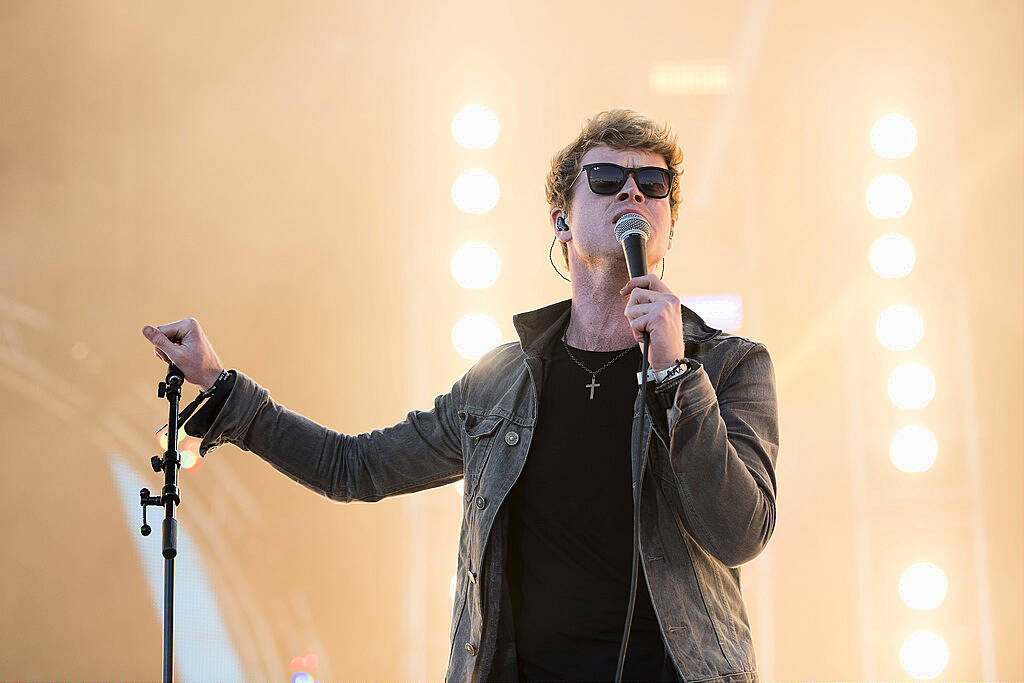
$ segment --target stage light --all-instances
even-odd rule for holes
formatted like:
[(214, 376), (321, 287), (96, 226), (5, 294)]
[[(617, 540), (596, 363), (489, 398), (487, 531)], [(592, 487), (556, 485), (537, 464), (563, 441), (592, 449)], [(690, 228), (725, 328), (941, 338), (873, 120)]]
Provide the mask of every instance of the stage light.
[(478, 104), (470, 104), (461, 109), (453, 118), (451, 126), (451, 132), (457, 143), (464, 147), (474, 149), (483, 149), (492, 146), (497, 139), (499, 131), (499, 124), (496, 116), (489, 108)]
[(904, 409), (920, 409), (927, 405), (935, 395), (935, 382), (934, 377), (930, 370), (922, 364), (915, 362), (908, 362), (899, 366), (890, 374), (888, 382), (888, 391), (890, 398), (895, 405)]
[(490, 316), (480, 313), (472, 313), (464, 316), (454, 325), (451, 335), (453, 345), (460, 355), (467, 359), (476, 360), (498, 344), (502, 335), (497, 324)]
[(915, 564), (905, 571), (900, 580), (899, 587), (899, 593), (901, 598), (908, 607), (918, 610), (927, 610), (934, 609), (940, 605), (946, 596), (948, 584), (945, 574), (934, 564), (923, 562)]
[(895, 434), (890, 444), (890, 460), (900, 471), (908, 473), (916, 473), (928, 470), (934, 462), (937, 456), (937, 441), (933, 433), (928, 429), (919, 425), (908, 425)]
[(898, 114), (890, 113), (880, 118), (873, 127), (870, 136), (871, 146), (880, 157), (894, 159), (907, 157), (914, 149), (917, 143), (917, 134), (914, 125), (906, 118)]
[(651, 91), (658, 95), (728, 94), (732, 87), (733, 76), (731, 66), (728, 61), (703, 61), (671, 62), (654, 63), (649, 72), (648, 84)]
[(465, 288), (478, 289), (489, 287), (496, 281), (500, 271), (500, 260), (496, 251), (488, 245), (481, 242), (469, 242), (460, 247), (453, 256), (451, 267), (452, 274), (458, 284)]
[(915, 251), (912, 243), (906, 236), (893, 232), (882, 235), (875, 240), (870, 249), (869, 261), (876, 274), (883, 278), (895, 278), (907, 276), (913, 268), (915, 263)]
[(872, 181), (867, 191), (867, 203), (869, 211), (876, 217), (882, 219), (898, 218), (906, 213), (912, 202), (912, 193), (909, 185), (901, 176), (894, 174), (886, 174), (877, 177)]
[(315, 683), (313, 677), (306, 672), (298, 672), (292, 675), (291, 683)]
[(452, 185), (452, 198), (457, 207), (461, 210), (468, 213), (485, 213), (491, 210), (498, 202), (500, 193), (497, 181), (490, 173), (481, 169), (470, 169), (459, 176)]
[(717, 295), (684, 297), (682, 301), (684, 305), (698, 313), (708, 324), (728, 332), (738, 331), (742, 327), (743, 309), (743, 304), (741, 296), (736, 294), (722, 294)]
[(881, 344), (891, 350), (908, 350), (917, 345), (923, 335), (923, 321), (919, 313), (913, 307), (905, 305), (893, 305), (883, 311), (876, 320), (876, 336)]
[(909, 636), (904, 642), (900, 650), (900, 660), (906, 672), (916, 678), (930, 679), (935, 677), (944, 670), (948, 662), (949, 654), (946, 644), (939, 636), (929, 630), (920, 630)]

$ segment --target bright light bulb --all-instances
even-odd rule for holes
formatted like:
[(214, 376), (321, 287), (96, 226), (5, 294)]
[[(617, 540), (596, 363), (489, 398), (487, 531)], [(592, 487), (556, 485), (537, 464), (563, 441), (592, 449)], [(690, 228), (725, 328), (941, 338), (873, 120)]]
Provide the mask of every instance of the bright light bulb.
[(890, 460), (899, 470), (908, 473), (916, 473), (928, 470), (936, 460), (938, 447), (936, 438), (930, 430), (920, 425), (908, 425), (895, 434), (890, 444)]
[(454, 325), (451, 335), (453, 345), (459, 354), (465, 358), (475, 360), (481, 357), (500, 342), (501, 334), (497, 323), (488, 315), (481, 313), (472, 313), (464, 316)]
[(490, 287), (496, 280), (500, 271), (500, 260), (496, 251), (488, 245), (480, 242), (469, 242), (458, 249), (452, 259), (451, 268), (452, 274), (456, 281), (463, 287), (476, 289)]
[(945, 574), (934, 564), (922, 562), (915, 564), (905, 571), (899, 582), (899, 593), (901, 598), (910, 608), (918, 610), (927, 610), (934, 609), (940, 605), (946, 596), (948, 584)]
[(470, 104), (461, 109), (453, 118), (451, 126), (451, 132), (457, 143), (464, 147), (474, 149), (483, 149), (492, 146), (497, 139), (499, 131), (498, 119), (490, 109), (482, 105), (476, 104)]
[(948, 662), (949, 654), (946, 644), (939, 636), (929, 630), (920, 630), (909, 636), (904, 642), (900, 650), (900, 660), (906, 672), (916, 678), (930, 679), (935, 677), (944, 670)]
[(902, 234), (891, 232), (882, 235), (875, 240), (870, 249), (869, 261), (876, 274), (883, 278), (893, 278), (904, 277), (912, 270), (915, 263), (915, 252), (912, 242)]
[(904, 409), (920, 409), (930, 403), (935, 393), (935, 380), (931, 371), (921, 363), (913, 362), (908, 362), (897, 367), (890, 375), (888, 382), (888, 393), (894, 405)]
[(906, 213), (912, 202), (912, 193), (909, 185), (901, 176), (894, 174), (887, 174), (876, 177), (871, 183), (867, 191), (867, 203), (869, 211), (876, 217), (882, 219), (898, 218)]
[(876, 336), (882, 345), (891, 350), (905, 350), (912, 349), (919, 342), (923, 335), (923, 321), (919, 313), (913, 307), (905, 305), (893, 305), (883, 311), (876, 320)]
[(880, 118), (873, 127), (870, 136), (871, 145), (875, 152), (883, 158), (905, 158), (912, 152), (917, 143), (917, 133), (913, 124), (907, 119), (899, 114), (891, 113)]
[(461, 210), (468, 213), (485, 213), (491, 210), (497, 203), (500, 195), (498, 183), (490, 173), (481, 169), (470, 169), (459, 176), (452, 185), (452, 198), (457, 207)]

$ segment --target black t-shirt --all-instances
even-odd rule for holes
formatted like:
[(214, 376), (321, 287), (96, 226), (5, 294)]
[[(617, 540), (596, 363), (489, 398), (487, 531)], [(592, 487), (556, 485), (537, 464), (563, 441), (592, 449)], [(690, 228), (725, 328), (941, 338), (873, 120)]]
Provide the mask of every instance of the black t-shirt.
[[(590, 388), (592, 374), (574, 363), (560, 342), (545, 377), (536, 427), (524, 469), (509, 494), (509, 580), (521, 680), (614, 680), (629, 598), (633, 544), (633, 506), (631, 490), (631, 429), (641, 351), (638, 345), (596, 375), (596, 387)], [(675, 670), (666, 653), (641, 566), (623, 680), (678, 681)], [(595, 371), (623, 351), (593, 352), (570, 347), (574, 357)]]

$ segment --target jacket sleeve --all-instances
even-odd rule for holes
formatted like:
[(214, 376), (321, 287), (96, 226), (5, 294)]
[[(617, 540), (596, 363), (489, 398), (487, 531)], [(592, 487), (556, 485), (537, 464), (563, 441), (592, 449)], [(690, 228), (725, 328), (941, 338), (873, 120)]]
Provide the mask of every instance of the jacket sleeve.
[(258, 455), (284, 474), (314, 491), (340, 502), (360, 501), (371, 502), (390, 496), (448, 484), (463, 477), (460, 423), (456, 416), (463, 380), (456, 381), (450, 392), (437, 396), (432, 410), (409, 412), (405, 420), (392, 426), (357, 435), (342, 434), (289, 410), (271, 398), (268, 391), (237, 369), (234, 384), (224, 403), (214, 415), (194, 416), (201, 419), (185, 424), (186, 432), (201, 438), (200, 455), (226, 442)]
[[(724, 373), (717, 394), (702, 364), (693, 360), (695, 366), (670, 386), (658, 387), (656, 405), (668, 405), (667, 424), (670, 469), (675, 478), (688, 530), (707, 552), (728, 567), (737, 567), (755, 558), (766, 546), (774, 530), (776, 507), (776, 484), (775, 469), (779, 446), (779, 432), (776, 387), (773, 365), (765, 344), (744, 340), (748, 344), (731, 370)], [(665, 400), (674, 393), (674, 399), (670, 404)]]

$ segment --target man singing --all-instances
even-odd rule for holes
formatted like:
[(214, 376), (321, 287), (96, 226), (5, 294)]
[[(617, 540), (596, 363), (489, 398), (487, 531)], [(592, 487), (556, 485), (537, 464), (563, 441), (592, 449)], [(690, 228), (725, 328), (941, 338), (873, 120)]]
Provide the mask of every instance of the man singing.
[[(623, 680), (757, 682), (755, 655), (741, 589), (739, 567), (761, 553), (774, 531), (779, 433), (774, 369), (765, 344), (712, 328), (679, 300), (654, 271), (671, 248), (680, 197), (681, 151), (669, 129), (629, 110), (612, 110), (587, 121), (577, 138), (554, 156), (546, 185), (551, 224), (571, 280), (572, 298), (512, 317), (519, 339), (489, 351), (426, 411), (414, 411), (394, 426), (357, 435), (341, 434), (284, 408), (244, 372), (225, 370), (195, 319), (142, 329), (158, 356), (179, 366), (187, 378), (213, 396), (184, 427), (189, 434), (202, 437), (201, 454), (225, 442), (255, 453), (292, 478), (335, 501), (369, 501), (466, 480), (447, 681), (538, 680), (602, 681), (615, 679), (631, 586), (634, 510), (639, 511), (639, 572)], [(614, 227), (628, 213), (638, 214), (651, 225), (647, 243), (648, 275), (631, 279)], [(640, 400), (643, 333), (650, 337), (646, 402)]]

